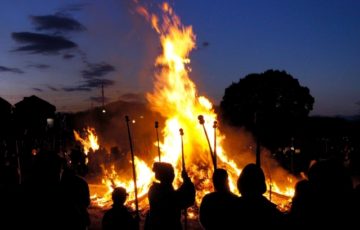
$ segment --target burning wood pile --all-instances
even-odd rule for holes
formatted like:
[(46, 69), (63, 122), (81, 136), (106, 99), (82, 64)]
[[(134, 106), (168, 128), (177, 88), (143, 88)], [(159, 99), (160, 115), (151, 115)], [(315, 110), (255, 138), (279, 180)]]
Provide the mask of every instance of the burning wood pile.
[[(230, 190), (237, 194), (236, 182), (241, 170), (236, 161), (226, 153), (223, 146), (226, 138), (217, 127), (217, 116), (210, 101), (205, 96), (199, 96), (194, 82), (189, 78), (190, 64), (189, 54), (196, 46), (194, 33), (191, 26), (183, 26), (179, 18), (168, 4), (164, 3), (162, 7), (163, 14), (161, 19), (150, 13), (144, 7), (138, 6), (137, 11), (150, 21), (154, 29), (159, 35), (162, 48), (162, 53), (156, 58), (155, 65), (158, 70), (155, 74), (154, 90), (146, 95), (149, 106), (154, 111), (162, 115), (166, 120), (163, 125), (155, 124), (156, 131), (160, 130), (161, 139), (153, 142), (158, 148), (158, 155), (151, 161), (145, 161), (137, 157), (136, 152), (132, 162), (135, 168), (136, 176), (137, 195), (140, 210), (148, 209), (148, 205), (146, 197), (148, 189), (154, 180), (154, 176), (151, 168), (153, 163), (160, 160), (172, 164), (175, 169), (175, 188), (181, 183), (181, 170), (185, 167), (196, 188), (196, 205), (200, 204), (202, 197), (213, 190), (211, 179), (214, 168), (218, 167), (226, 169), (229, 175)], [(124, 186), (130, 194), (128, 203), (134, 207), (135, 193), (135, 187), (131, 176), (118, 174), (113, 165), (104, 169), (102, 183), (108, 187), (104, 195), (93, 194), (92, 198), (95, 204), (101, 207), (107, 205), (111, 199), (111, 193), (114, 187)], [(271, 192), (268, 194), (274, 202), (280, 205), (287, 203), (289, 198), (293, 197), (293, 190), (296, 179), (288, 174), (285, 184), (276, 184), (276, 178), (268, 179), (268, 187)], [(90, 147), (94, 150), (99, 149), (99, 144), (93, 128), (87, 128), (87, 138), (82, 138), (78, 133), (74, 131), (75, 138), (82, 144), (86, 154), (94, 154), (89, 152)], [(189, 217), (196, 217), (190, 212)], [(183, 133), (179, 132), (182, 128)]]

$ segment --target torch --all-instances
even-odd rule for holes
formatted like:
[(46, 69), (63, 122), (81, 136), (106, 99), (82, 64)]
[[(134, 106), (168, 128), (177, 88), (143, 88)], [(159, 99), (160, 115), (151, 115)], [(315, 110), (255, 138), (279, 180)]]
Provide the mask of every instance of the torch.
[(185, 171), (186, 171), (185, 165), (184, 150), (183, 141), (183, 137), (184, 133), (182, 128), (179, 129), (179, 130), (181, 137), (181, 142), (182, 158), (182, 170)]
[[(184, 133), (182, 128), (179, 129), (179, 130), (181, 137), (181, 142), (182, 158), (182, 168), (183, 172), (186, 172), (185, 161), (184, 152), (183, 137)], [(187, 210), (185, 207), (184, 212), (184, 229), (187, 230)]]
[(203, 115), (199, 115), (198, 118), (199, 122), (203, 127), (204, 132), (209, 146), (210, 153), (212, 160), (214, 168), (214, 172), (217, 167), (216, 164), (216, 160), (213, 153), (209, 138), (204, 124), (205, 123)]
[(157, 140), (158, 148), (158, 152), (159, 162), (161, 162), (161, 158), (160, 147), (159, 137), (158, 132), (158, 128), (159, 126), (158, 121), (155, 121), (155, 125)]
[(213, 125), (214, 131), (214, 149), (213, 154), (214, 160), (215, 170), (217, 167), (217, 149), (216, 136), (217, 138), (216, 134), (216, 130), (218, 126), (217, 125), (217, 121), (214, 121)]
[(129, 123), (129, 117), (127, 116), (125, 116), (125, 122), (126, 120), (128, 134), (130, 146), (131, 156), (132, 163), (132, 167), (134, 183), (135, 202), (136, 212), (136, 216), (137, 224), (139, 224), (140, 217), (139, 214), (138, 199), (137, 190), (136, 173), (135, 166), (135, 162), (133, 148), (132, 140), (131, 135)]

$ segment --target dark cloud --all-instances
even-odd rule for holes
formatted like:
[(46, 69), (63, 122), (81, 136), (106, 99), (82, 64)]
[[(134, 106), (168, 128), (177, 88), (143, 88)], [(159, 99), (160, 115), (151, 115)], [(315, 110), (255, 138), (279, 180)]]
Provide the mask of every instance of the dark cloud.
[(34, 16), (30, 16), (31, 21), (35, 24), (35, 29), (39, 31), (46, 30), (52, 30), (57, 32), (66, 31), (82, 31), (86, 29), (83, 25), (76, 20), (72, 18), (59, 14), (54, 15)]
[(45, 64), (32, 64), (27, 66), (39, 69), (46, 69), (50, 68), (50, 66)]
[(16, 42), (27, 44), (19, 47), (13, 51), (24, 51), (32, 53), (55, 54), (62, 50), (70, 49), (72, 48), (76, 48), (77, 44), (61, 36), (48, 35), (44, 34), (28, 32), (12, 32), (12, 37)]
[(22, 70), (17, 68), (13, 68), (2, 66), (0, 66), (0, 72), (10, 72), (19, 74), (23, 74), (25, 72), (23, 71)]
[(39, 88), (32, 88), (33, 90), (39, 92), (43, 92), (43, 90)]
[(85, 86), (91, 88), (98, 88), (102, 86), (107, 87), (115, 84), (116, 83), (112, 80), (106, 79), (90, 79), (85, 81)]
[(72, 54), (64, 54), (63, 57), (63, 59), (71, 59), (76, 56)]
[(67, 92), (82, 91), (90, 91), (95, 88), (99, 88), (103, 86), (106, 87), (110, 86), (115, 84), (116, 83), (112, 80), (106, 79), (89, 79), (82, 82), (82, 83), (77, 86), (71, 87), (63, 87), (62, 89)]
[[(99, 103), (102, 103), (103, 101), (103, 97), (91, 97), (89, 98), (90, 100), (91, 101)], [(108, 102), (109, 100), (109, 98), (105, 97), (104, 98), (104, 102)]]
[(88, 69), (81, 71), (81, 73), (84, 78), (88, 78), (101, 77), (109, 73), (110, 72), (115, 71), (115, 67), (109, 64), (105, 63), (101, 63), (99, 64), (92, 64), (88, 65)]
[(89, 69), (81, 71), (82, 76), (86, 79), (79, 84), (79, 85), (72, 87), (64, 87), (61, 89), (68, 92), (83, 91), (90, 91), (95, 88), (106, 87), (116, 84), (113, 80), (101, 78), (98, 77), (102, 77), (110, 72), (115, 71), (115, 67), (111, 65), (106, 63), (92, 64), (86, 63)]
[(145, 97), (144, 94), (138, 93), (139, 94), (135, 93), (125, 93), (120, 96), (120, 99), (124, 101), (145, 101)]
[(64, 87), (61, 89), (67, 92), (83, 91), (91, 91), (91, 88), (86, 87), (82, 86), (77, 86), (73, 87)]
[(51, 86), (47, 86), (48, 88), (49, 89), (53, 91), (59, 91), (59, 89), (55, 87)]

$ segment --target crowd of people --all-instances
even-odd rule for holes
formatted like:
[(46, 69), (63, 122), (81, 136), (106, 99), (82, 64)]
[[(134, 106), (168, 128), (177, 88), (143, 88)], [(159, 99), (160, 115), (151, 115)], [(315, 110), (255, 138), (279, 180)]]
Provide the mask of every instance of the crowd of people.
[(27, 178), (23, 179), (21, 185), (1, 185), (0, 194), (3, 201), (0, 207), (2, 220), (0, 223), (0, 229), (82, 229), (86, 230), (90, 223), (90, 217), (87, 209), (90, 204), (90, 194), (87, 182), (72, 169), (68, 164), (65, 159), (60, 157), (56, 152), (41, 150), (33, 156), (31, 164), (29, 167)]
[[(205, 230), (230, 229), (258, 229), (263, 226), (272, 229), (285, 229), (330, 228), (334, 226), (340, 226), (344, 229), (349, 229), (358, 224), (357, 219), (360, 215), (360, 187), (353, 188), (351, 177), (340, 163), (334, 160), (324, 160), (313, 163), (309, 169), (307, 178), (298, 182), (295, 187), (296, 191), (292, 201), (291, 209), (286, 213), (280, 212), (276, 205), (267, 199), (264, 195), (267, 189), (263, 170), (255, 164), (249, 164), (245, 166), (238, 178), (237, 186), (241, 196), (236, 195), (230, 191), (227, 170), (219, 168), (214, 171), (213, 178), (214, 191), (204, 196), (201, 202), (199, 212), (199, 221)], [(195, 198), (195, 187), (186, 173), (182, 171), (183, 183), (176, 191), (173, 187), (174, 169), (169, 163), (155, 163), (153, 168), (157, 181), (151, 187), (148, 194), (150, 208), (145, 221), (145, 229), (182, 229), (181, 221), (181, 211), (193, 205)], [(114, 220), (114, 211), (118, 205), (114, 197), (114, 207), (105, 214), (103, 221), (103, 229), (136, 229), (136, 224), (129, 225), (135, 221), (128, 212), (118, 211), (116, 220)], [(122, 195), (121, 204), (124, 209), (125, 195)], [(116, 225), (109, 224), (111, 218)], [(122, 194), (127, 194), (123, 188)], [(114, 194), (118, 193), (115, 188)]]
[[(360, 215), (360, 185), (354, 188), (352, 179), (344, 166), (336, 160), (321, 160), (311, 164), (304, 180), (299, 181), (295, 187), (295, 192), (290, 210), (286, 213), (280, 212), (276, 205), (266, 198), (265, 194), (267, 189), (263, 170), (255, 164), (249, 164), (244, 167), (238, 178), (237, 187), (241, 197), (230, 191), (228, 174), (226, 170), (221, 168), (214, 169), (212, 180), (214, 191), (204, 196), (199, 207), (199, 221), (203, 229), (209, 230), (222, 229), (244, 229), (264, 227), (282, 229), (288, 229), (341, 226), (346, 229), (357, 225), (357, 219)], [(90, 200), (89, 188), (87, 182), (70, 167), (67, 161), (54, 152), (48, 151), (39, 151), (33, 160), (31, 173), (21, 185), (20, 189), (10, 186), (1, 186), (0, 193), (3, 200), (0, 210), (3, 219), (0, 223), (1, 229), (88, 229), (91, 223), (88, 211)], [(181, 172), (183, 182), (179, 188), (175, 189), (173, 183), (175, 176), (174, 169), (171, 164), (163, 162), (157, 162), (153, 165), (156, 181), (151, 186), (148, 192), (149, 207), (143, 228), (147, 230), (183, 229), (182, 216), (186, 209), (194, 205), (195, 201), (196, 190), (194, 185), (186, 171)], [(102, 229), (106, 230), (115, 229), (139, 229), (139, 221), (125, 204), (128, 194), (125, 188), (118, 187), (112, 192), (113, 207), (105, 212), (102, 221)]]

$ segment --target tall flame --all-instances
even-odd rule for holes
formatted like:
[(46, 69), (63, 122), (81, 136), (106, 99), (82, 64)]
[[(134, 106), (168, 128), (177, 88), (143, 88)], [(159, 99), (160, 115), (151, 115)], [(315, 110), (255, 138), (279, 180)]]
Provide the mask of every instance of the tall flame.
[[(179, 18), (168, 4), (164, 3), (161, 8), (163, 12), (161, 21), (156, 15), (150, 13), (143, 7), (138, 7), (137, 12), (143, 15), (151, 22), (154, 29), (159, 35), (162, 48), (162, 52), (157, 58), (155, 64), (158, 70), (155, 74), (154, 90), (146, 95), (147, 100), (152, 110), (161, 114), (166, 120), (161, 133), (164, 139), (160, 145), (162, 161), (170, 163), (175, 167), (175, 187), (181, 183), (180, 174), (182, 169), (181, 154), (181, 137), (179, 131), (181, 127), (184, 131), (184, 148), (186, 169), (193, 181), (196, 181), (197, 194), (196, 201), (198, 205), (203, 196), (212, 190), (211, 180), (213, 169), (209, 148), (203, 128), (207, 131), (210, 143), (213, 147), (216, 133), (216, 139), (218, 166), (227, 170), (229, 174), (230, 189), (237, 194), (236, 181), (241, 171), (235, 162), (226, 155), (223, 149), (223, 143), (225, 136), (212, 126), (217, 117), (212, 104), (206, 97), (199, 96), (194, 82), (189, 78), (190, 64), (189, 54), (195, 47), (195, 36), (191, 26), (183, 26)], [(152, 173), (147, 164), (136, 157), (135, 161), (139, 191), (139, 198), (145, 195), (153, 179)], [(115, 186), (122, 186), (129, 190), (132, 198), (134, 189), (130, 179), (126, 182), (118, 176), (113, 168), (104, 170), (106, 175), (103, 181), (111, 190)], [(203, 115), (205, 122), (203, 127), (199, 124), (198, 115)], [(272, 188), (277, 188), (275, 183), (271, 182)], [(291, 190), (289, 195), (294, 194)]]
[[(161, 159), (176, 166), (178, 173), (181, 169), (181, 141), (178, 129), (182, 127), (185, 133), (184, 138), (184, 147), (186, 156), (185, 160), (189, 174), (197, 181), (197, 202), (199, 203), (204, 194), (210, 191), (212, 187), (210, 179), (212, 174), (212, 163), (208, 145), (205, 137), (203, 128), (199, 123), (197, 119), (198, 115), (203, 115), (205, 122), (204, 126), (207, 132), (211, 145), (214, 145), (214, 132), (216, 132), (216, 150), (220, 167), (227, 169), (230, 177), (230, 187), (233, 192), (236, 192), (236, 180), (241, 171), (237, 164), (226, 155), (223, 149), (223, 143), (225, 136), (221, 134), (219, 130), (215, 130), (212, 126), (217, 117), (212, 104), (206, 97), (198, 96), (197, 90), (193, 81), (189, 78), (190, 64), (189, 54), (195, 47), (195, 36), (191, 26), (183, 26), (179, 18), (167, 3), (163, 3), (162, 8), (163, 13), (161, 21), (154, 15), (139, 7), (138, 12), (142, 13), (151, 22), (153, 27), (159, 35), (161, 44), (163, 50), (160, 56), (157, 57), (155, 64), (159, 70), (155, 75), (154, 91), (146, 95), (149, 103), (152, 110), (158, 112), (166, 118), (165, 126), (162, 132), (164, 139), (161, 146), (162, 154)], [(177, 176), (177, 183), (180, 181)], [(162, 21), (161, 25), (157, 24)]]
[[(202, 187), (198, 193), (198, 203), (206, 190), (203, 186), (207, 187), (211, 186), (210, 179), (212, 174), (211, 157), (209, 153), (208, 145), (204, 135), (203, 127), (198, 123), (198, 115), (204, 115), (205, 127), (209, 135), (210, 143), (214, 143), (214, 131), (212, 124), (217, 118), (211, 103), (207, 98), (198, 96), (196, 87), (194, 83), (189, 77), (190, 70), (188, 66), (190, 63), (189, 54), (195, 47), (195, 36), (191, 26), (184, 27), (179, 18), (168, 4), (164, 3), (162, 6), (163, 14), (161, 27), (157, 24), (160, 20), (151, 20), (153, 26), (159, 34), (163, 52), (156, 60), (155, 65), (160, 69), (155, 75), (154, 91), (146, 95), (149, 103), (152, 110), (158, 112), (163, 116), (167, 118), (162, 132), (164, 140), (161, 146), (162, 154), (161, 159), (176, 166), (178, 173), (181, 169), (181, 141), (178, 129), (183, 128), (184, 132), (184, 140), (185, 162), (190, 175), (195, 177), (199, 181), (204, 183), (197, 185)], [(238, 176), (240, 171), (234, 162), (228, 159), (223, 152), (222, 143), (225, 137), (217, 131), (217, 153), (223, 168), (226, 167), (234, 177)], [(231, 187), (235, 190), (235, 185), (234, 180), (231, 180)], [(152, 19), (156, 16), (151, 15)]]

